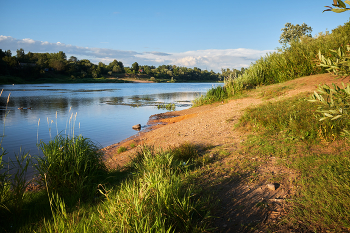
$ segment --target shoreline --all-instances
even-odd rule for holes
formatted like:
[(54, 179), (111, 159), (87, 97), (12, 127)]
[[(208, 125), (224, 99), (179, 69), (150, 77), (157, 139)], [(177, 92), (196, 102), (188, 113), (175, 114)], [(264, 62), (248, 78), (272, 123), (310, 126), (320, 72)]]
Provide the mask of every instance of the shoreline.
[[(178, 122), (185, 118), (181, 116), (181, 112), (187, 110), (187, 109), (184, 110), (167, 112), (158, 114), (155, 114), (150, 116), (146, 126), (134, 135), (131, 136), (121, 141), (105, 147), (101, 149), (104, 153), (105, 161), (107, 165), (111, 168), (122, 167), (128, 163), (131, 159), (132, 153), (135, 153), (137, 148), (140, 146), (143, 146), (143, 138), (145, 138), (148, 133), (157, 129), (173, 123)], [(130, 149), (126, 152), (118, 154), (117, 151), (119, 147), (129, 147)], [(134, 148), (130, 148), (132, 143), (136, 144)], [(114, 156), (116, 158), (111, 158)]]
[[(335, 79), (329, 74), (319, 74), (299, 78), (283, 83), (265, 86), (240, 99), (227, 100), (224, 102), (200, 106), (178, 111), (167, 112), (150, 116), (147, 125), (151, 125), (144, 129), (134, 135), (121, 141), (103, 148), (106, 164), (110, 167), (122, 167), (131, 161), (133, 155), (140, 146), (147, 145), (159, 149), (167, 149), (188, 142), (200, 145), (211, 145), (215, 147), (224, 145), (228, 143), (240, 145), (243, 139), (240, 139), (242, 135), (238, 135), (233, 129), (242, 114), (243, 110), (249, 107), (252, 107), (270, 100), (263, 97), (267, 93), (274, 92), (276, 88), (288, 85), (290, 88), (282, 92), (275, 100), (286, 98), (305, 92), (315, 91), (320, 83), (325, 83), (329, 84), (334, 83), (340, 85), (345, 80)], [(127, 151), (120, 153), (116, 152), (120, 146), (126, 147)]]

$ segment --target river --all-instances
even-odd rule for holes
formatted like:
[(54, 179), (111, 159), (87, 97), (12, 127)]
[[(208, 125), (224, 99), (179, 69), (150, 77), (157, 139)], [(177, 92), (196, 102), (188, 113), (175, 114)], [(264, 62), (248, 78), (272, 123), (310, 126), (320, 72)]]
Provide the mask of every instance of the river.
[[(223, 85), (218, 83), (117, 83), (85, 84), (32, 84), (10, 85), (0, 85), (3, 92), (0, 98), (0, 121), (3, 129), (0, 135), (4, 135), (1, 145), (7, 153), (3, 159), (6, 161), (14, 158), (15, 154), (26, 152), (32, 155), (41, 155), (37, 145), (41, 140), (47, 142), (58, 134), (69, 135), (82, 135), (89, 138), (99, 146), (104, 147), (121, 141), (137, 133), (131, 127), (136, 124), (141, 124), (145, 128), (151, 115), (169, 111), (164, 109), (158, 109), (157, 105), (172, 103), (176, 104), (176, 110), (190, 108), (193, 100), (214, 86)], [(10, 94), (9, 103), (7, 100)]]

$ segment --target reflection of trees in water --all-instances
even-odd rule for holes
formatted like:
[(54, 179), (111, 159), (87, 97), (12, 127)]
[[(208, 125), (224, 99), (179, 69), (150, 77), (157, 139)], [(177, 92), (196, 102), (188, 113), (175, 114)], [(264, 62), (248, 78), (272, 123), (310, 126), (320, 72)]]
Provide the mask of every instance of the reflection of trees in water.
[[(55, 112), (56, 111), (64, 113), (69, 112), (70, 107), (76, 109), (80, 107), (90, 106), (97, 102), (111, 105), (115, 105), (144, 106), (156, 106), (160, 103), (174, 103), (179, 106), (188, 105), (183, 102), (189, 102), (199, 96), (202, 93), (194, 92), (177, 92), (173, 93), (150, 94), (146, 95), (138, 95), (119, 97), (99, 97), (83, 98), (68, 96), (65, 93), (60, 96), (37, 96), (15, 97), (11, 97), (7, 107), (10, 112), (8, 116), (9, 118), (18, 111), (20, 111), (20, 115), (25, 116), (29, 114), (31, 110), (42, 110)], [(5, 112), (7, 97), (0, 98), (0, 119), (2, 122), (7, 110)], [(19, 110), (18, 108), (23, 108), (23, 110)]]
[[(35, 110), (39, 110), (50, 111), (54, 112), (57, 111), (61, 112), (65, 114), (65, 113), (69, 112), (70, 107), (75, 108), (82, 106), (87, 106), (92, 105), (95, 100), (94, 98), (72, 98), (61, 96), (55, 96), (51, 97), (47, 96), (35, 96), (31, 97), (14, 97), (10, 98), (10, 101), (8, 105), (8, 110), (11, 110), (8, 116), (9, 117), (15, 113), (15, 111), (20, 111), (20, 115), (27, 115), (30, 111)], [(1, 99), (0, 104), (0, 118), (2, 121), (5, 114), (6, 100), (4, 104), (3, 99)], [(22, 107), (24, 109), (18, 109)]]

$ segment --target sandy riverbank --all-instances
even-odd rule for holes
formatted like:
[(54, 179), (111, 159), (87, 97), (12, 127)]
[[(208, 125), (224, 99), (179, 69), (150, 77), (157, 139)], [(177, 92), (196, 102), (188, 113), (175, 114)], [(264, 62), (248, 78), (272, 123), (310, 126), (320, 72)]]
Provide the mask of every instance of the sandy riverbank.
[[(151, 116), (148, 124), (153, 125), (146, 130), (142, 130), (137, 134), (130, 138), (107, 147), (103, 149), (105, 153), (109, 165), (118, 166), (122, 166), (129, 162), (131, 157), (135, 152), (138, 145), (149, 145), (158, 148), (166, 148), (179, 145), (186, 142), (202, 145), (209, 144), (213, 146), (219, 146), (228, 143), (240, 143), (242, 134), (233, 130), (234, 126), (238, 121), (244, 109), (265, 102), (262, 93), (270, 92), (279, 87), (288, 86), (280, 95), (276, 100), (297, 95), (302, 92), (313, 92), (320, 83), (326, 83), (330, 85), (334, 83), (340, 84), (346, 80), (336, 79), (329, 74), (323, 74), (299, 78), (291, 81), (260, 88), (250, 94), (245, 98), (192, 108), (180, 111), (170, 112)], [(118, 154), (117, 149), (121, 146), (128, 148), (126, 152)], [(136, 145), (133, 149), (131, 145)]]

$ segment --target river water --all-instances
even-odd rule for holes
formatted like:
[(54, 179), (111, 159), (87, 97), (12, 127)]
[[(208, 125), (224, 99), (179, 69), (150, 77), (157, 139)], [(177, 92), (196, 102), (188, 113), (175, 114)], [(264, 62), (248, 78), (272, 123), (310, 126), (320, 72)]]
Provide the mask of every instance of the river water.
[[(0, 98), (0, 121), (3, 128), (0, 132), (3, 136), (1, 145), (7, 152), (3, 160), (14, 159), (15, 154), (19, 154), (20, 150), (35, 155), (41, 155), (37, 145), (42, 140), (46, 143), (58, 134), (67, 135), (82, 135), (89, 138), (99, 146), (104, 147), (121, 141), (137, 133), (131, 127), (136, 124), (146, 126), (151, 115), (169, 111), (164, 109), (157, 109), (158, 104), (175, 103), (177, 111), (191, 107), (193, 100), (214, 86), (223, 85), (216, 83), (117, 83), (85, 84), (34, 84), (12, 85), (0, 85), (3, 92)], [(6, 101), (10, 93), (9, 103)]]

